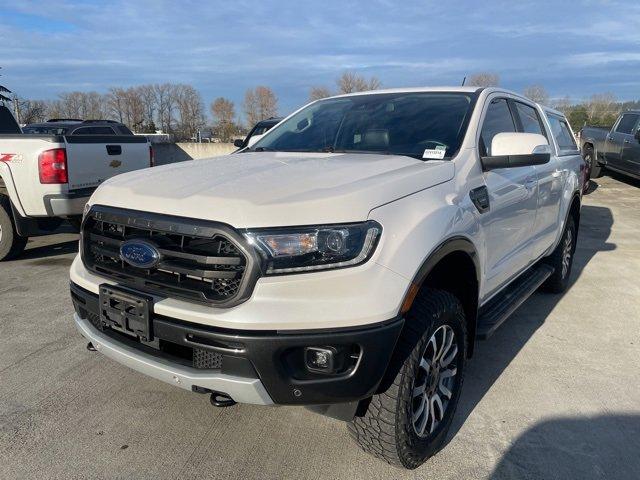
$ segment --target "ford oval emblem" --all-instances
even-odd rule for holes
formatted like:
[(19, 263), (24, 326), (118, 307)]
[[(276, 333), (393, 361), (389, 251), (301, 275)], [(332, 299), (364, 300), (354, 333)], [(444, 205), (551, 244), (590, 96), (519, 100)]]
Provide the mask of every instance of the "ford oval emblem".
[(149, 269), (154, 267), (160, 262), (160, 253), (154, 245), (143, 240), (132, 239), (122, 243), (120, 249), (120, 255), (121, 259), (133, 267)]

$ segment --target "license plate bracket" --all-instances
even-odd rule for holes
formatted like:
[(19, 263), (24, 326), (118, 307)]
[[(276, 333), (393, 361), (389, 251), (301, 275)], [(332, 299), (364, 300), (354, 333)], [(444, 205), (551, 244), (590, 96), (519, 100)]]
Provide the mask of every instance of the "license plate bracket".
[(100, 319), (102, 324), (120, 332), (133, 336), (139, 337), (141, 341), (149, 342), (153, 340), (153, 334), (151, 326), (151, 322), (152, 298), (150, 297), (131, 292), (127, 290), (109, 285), (100, 285), (99, 290)]

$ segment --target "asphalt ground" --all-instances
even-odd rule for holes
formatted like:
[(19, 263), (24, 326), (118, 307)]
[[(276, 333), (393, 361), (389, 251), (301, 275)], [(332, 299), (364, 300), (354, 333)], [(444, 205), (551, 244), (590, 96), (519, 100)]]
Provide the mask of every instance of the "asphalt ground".
[(65, 233), (34, 239), (21, 259), (0, 264), (0, 479), (96, 478), (161, 479), (190, 478), (249, 479), (397, 479), (412, 478), (465, 479), (640, 479), (640, 196), (640, 183), (617, 175), (597, 179), (597, 187), (585, 197), (570, 290), (565, 295), (534, 294), (490, 340), (479, 343), (467, 373), (461, 401), (447, 446), (417, 471), (395, 469), (363, 453), (349, 437), (343, 423), (308, 412), (304, 408), (239, 406), (223, 409), (212, 408), (206, 396), (189, 393), (144, 376), (85, 349), (85, 343), (74, 328), (68, 289), (68, 269), (77, 249), (77, 235)]

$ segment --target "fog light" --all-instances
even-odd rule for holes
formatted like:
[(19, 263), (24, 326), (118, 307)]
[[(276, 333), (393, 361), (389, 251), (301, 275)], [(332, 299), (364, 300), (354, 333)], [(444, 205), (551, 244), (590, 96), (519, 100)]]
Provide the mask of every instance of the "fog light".
[(335, 350), (330, 348), (316, 347), (307, 347), (305, 350), (305, 361), (307, 369), (311, 371), (326, 373), (332, 373), (335, 369)]

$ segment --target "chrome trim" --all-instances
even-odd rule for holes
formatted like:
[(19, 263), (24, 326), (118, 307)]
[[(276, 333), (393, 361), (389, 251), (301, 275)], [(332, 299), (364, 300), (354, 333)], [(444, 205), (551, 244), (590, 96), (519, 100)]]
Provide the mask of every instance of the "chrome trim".
[(243, 403), (261, 405), (272, 405), (273, 401), (259, 379), (237, 377), (219, 373), (211, 373), (175, 364), (163, 359), (160, 359), (129, 346), (115, 341), (94, 327), (89, 321), (74, 314), (75, 325), (79, 332), (89, 341), (93, 344), (96, 350), (115, 361), (146, 375), (184, 389), (191, 391), (193, 386), (203, 387), (211, 390), (225, 393), (238, 403)]

